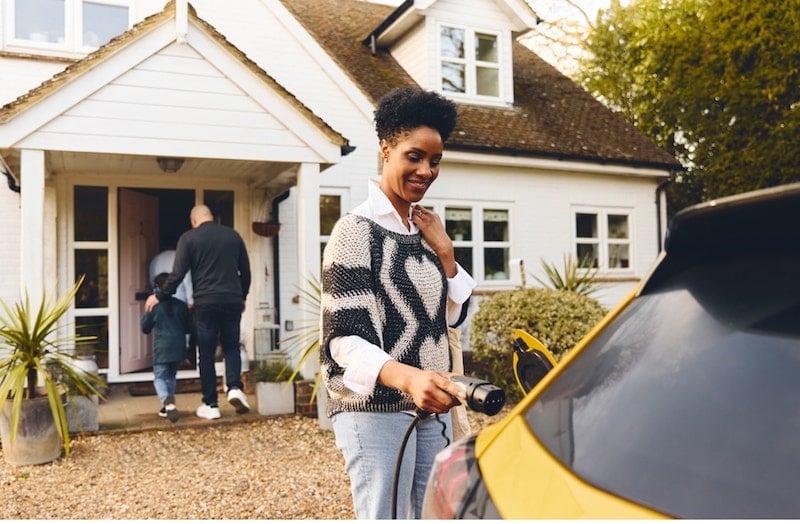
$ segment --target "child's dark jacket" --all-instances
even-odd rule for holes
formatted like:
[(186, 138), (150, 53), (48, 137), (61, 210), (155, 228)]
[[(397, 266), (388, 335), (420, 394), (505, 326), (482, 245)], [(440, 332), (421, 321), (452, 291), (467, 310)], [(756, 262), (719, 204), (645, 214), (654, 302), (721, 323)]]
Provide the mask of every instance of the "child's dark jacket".
[(155, 328), (153, 340), (153, 364), (159, 364), (180, 361), (186, 357), (186, 336), (191, 330), (191, 318), (189, 310), (185, 303), (177, 299), (171, 297), (161, 301), (151, 311), (144, 314), (141, 320), (141, 329), (143, 333), (148, 334)]

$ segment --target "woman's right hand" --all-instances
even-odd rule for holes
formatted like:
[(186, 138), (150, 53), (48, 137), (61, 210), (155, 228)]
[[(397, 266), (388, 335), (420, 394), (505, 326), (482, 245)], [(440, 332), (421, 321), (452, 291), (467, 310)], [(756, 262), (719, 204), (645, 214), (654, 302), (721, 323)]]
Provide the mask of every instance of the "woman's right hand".
[(450, 373), (423, 370), (395, 361), (388, 361), (381, 369), (378, 379), (381, 384), (400, 390), (410, 395), (418, 408), (431, 413), (445, 413), (466, 399), (463, 390), (449, 380)]

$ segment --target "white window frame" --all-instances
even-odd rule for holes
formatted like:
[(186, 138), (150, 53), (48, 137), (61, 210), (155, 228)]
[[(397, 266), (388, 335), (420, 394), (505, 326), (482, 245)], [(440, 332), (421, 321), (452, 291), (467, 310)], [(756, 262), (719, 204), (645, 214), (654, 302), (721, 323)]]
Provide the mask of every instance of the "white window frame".
[[(479, 285), (485, 288), (490, 287), (507, 287), (511, 282), (511, 276), (506, 266), (506, 279), (489, 279), (485, 278), (486, 265), (485, 260), (485, 249), (490, 248), (508, 249), (508, 263), (514, 258), (513, 248), (513, 206), (507, 202), (465, 201), (443, 200), (427, 200), (422, 203), (427, 207), (431, 207), (440, 217), (444, 225), (446, 221), (446, 208), (469, 208), (471, 212), (471, 240), (453, 240), (454, 248), (472, 248), (473, 266), (470, 273)], [(486, 210), (501, 210), (508, 213), (508, 240), (502, 241), (486, 241), (483, 237), (483, 215)]]
[[(501, 34), (496, 31), (446, 23), (438, 23), (436, 30), (436, 52), (437, 82), (439, 92), (455, 99), (466, 99), (496, 103), (504, 100), (504, 78), (505, 72), (503, 67), (505, 51)], [(465, 36), (464, 45), (466, 57), (462, 59), (442, 56), (442, 38), (441, 34), (443, 28), (464, 30)], [(463, 93), (445, 90), (442, 80), (442, 66), (445, 62), (465, 65), (465, 92)], [(472, 52), (475, 48), (476, 34), (482, 34), (494, 36), (497, 46), (497, 63), (478, 61)], [(497, 96), (481, 95), (477, 94), (477, 71), (478, 67), (497, 69)]]
[[(350, 202), (350, 194), (348, 188), (338, 188), (322, 187), (320, 190), (320, 206), (321, 204), (321, 197), (326, 196), (338, 196), (340, 200), (340, 217), (346, 213), (351, 209)], [(319, 237), (320, 251), (320, 256), (322, 256), (322, 252), (324, 248), (324, 244), (327, 244), (330, 240), (330, 235), (323, 235), (320, 228), (317, 232)]]
[[(609, 207), (581, 206), (572, 208), (571, 217), (572, 247), (573, 254), (578, 260), (578, 244), (583, 244), (594, 242), (598, 244), (598, 271), (603, 274), (610, 275), (620, 274), (629, 275), (634, 273), (635, 262), (634, 257), (634, 249), (635, 241), (633, 233), (634, 229), (633, 208)], [(599, 236), (590, 238), (586, 237), (578, 237), (576, 219), (578, 214), (588, 214), (595, 215), (599, 221), (597, 231)], [(628, 235), (627, 239), (611, 238), (608, 229), (608, 215), (619, 215), (627, 217), (628, 227)], [(628, 245), (628, 267), (609, 267), (609, 250), (610, 245)]]
[(25, 0), (3, 0), (3, 34), (5, 35), (4, 50), (31, 52), (38, 54), (53, 54), (67, 56), (81, 56), (94, 51), (97, 47), (83, 45), (83, 5), (87, 3), (123, 7), (127, 8), (128, 14), (127, 30), (133, 25), (133, 0), (65, 0), (64, 42), (41, 42), (28, 39), (15, 38), (15, 8), (16, 2)]

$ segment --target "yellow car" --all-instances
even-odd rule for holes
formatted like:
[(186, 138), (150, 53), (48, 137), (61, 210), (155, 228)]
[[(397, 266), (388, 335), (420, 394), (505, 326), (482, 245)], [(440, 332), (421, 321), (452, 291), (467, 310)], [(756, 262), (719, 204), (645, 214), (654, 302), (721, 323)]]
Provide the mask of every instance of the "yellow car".
[[(678, 213), (670, 225), (664, 252), (640, 286), (599, 324), (571, 352), (540, 379), (509, 415), (472, 437), (454, 443), (439, 454), (427, 488), (423, 518), (800, 518), (800, 296), (800, 183), (706, 202)], [(529, 335), (516, 333), (520, 346), (533, 350)], [(548, 358), (539, 358), (546, 372)]]

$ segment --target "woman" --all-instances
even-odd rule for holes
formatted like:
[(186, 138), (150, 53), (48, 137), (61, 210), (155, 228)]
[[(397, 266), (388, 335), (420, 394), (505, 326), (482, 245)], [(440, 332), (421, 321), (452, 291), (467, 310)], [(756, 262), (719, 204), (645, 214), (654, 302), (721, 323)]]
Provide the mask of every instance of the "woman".
[(370, 183), (368, 199), (336, 223), (323, 255), (321, 359), (322, 372), (329, 395), (328, 412), (350, 478), (356, 518), (378, 519), (391, 518), (395, 468), (402, 440), (418, 409), (438, 415), (439, 423), (431, 417), (419, 422), (405, 449), (397, 490), (397, 517), (419, 519), (426, 484), (435, 454), (446, 446), (445, 436), (452, 438), (449, 411), (464, 395), (448, 378), (451, 367), (447, 328), (461, 323), (475, 282), (455, 261), (453, 246), (438, 215), (418, 204), (438, 175), (444, 144), (456, 124), (456, 106), (434, 92), (406, 88), (391, 91), (379, 103), (374, 116), (383, 162), (381, 179)]

